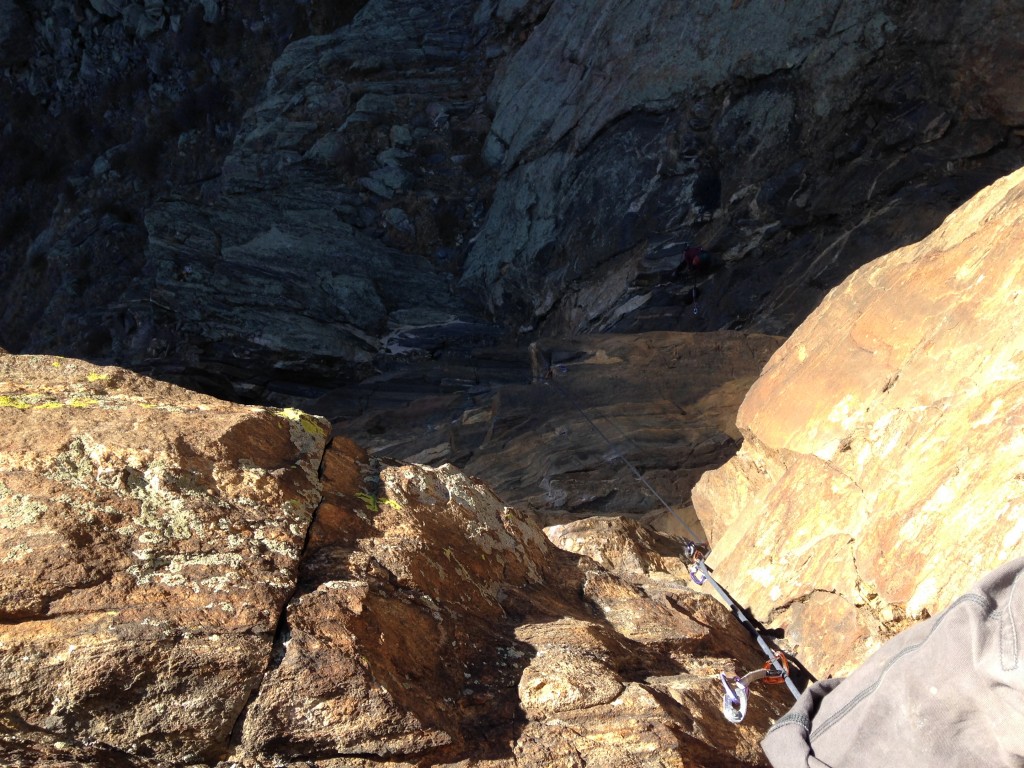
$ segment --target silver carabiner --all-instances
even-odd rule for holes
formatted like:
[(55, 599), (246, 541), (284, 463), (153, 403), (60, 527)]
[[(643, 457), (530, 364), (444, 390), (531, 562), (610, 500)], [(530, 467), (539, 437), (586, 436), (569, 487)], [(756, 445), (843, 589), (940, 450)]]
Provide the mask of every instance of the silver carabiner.
[(722, 711), (725, 718), (735, 725), (741, 723), (745, 717), (748, 705), (749, 689), (744, 681), (739, 678), (733, 678), (733, 687), (724, 673), (720, 673), (720, 679), (725, 691), (723, 698)]
[(707, 576), (701, 568), (698, 562), (694, 562), (688, 568), (688, 572), (693, 582), (699, 586), (703, 585), (707, 581)]

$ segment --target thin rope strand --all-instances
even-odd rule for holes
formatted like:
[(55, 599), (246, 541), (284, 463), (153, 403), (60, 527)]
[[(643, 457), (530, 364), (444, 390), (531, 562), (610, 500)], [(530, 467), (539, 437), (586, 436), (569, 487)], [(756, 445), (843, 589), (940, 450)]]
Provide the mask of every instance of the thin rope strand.
[(578, 402), (560, 385), (552, 379), (548, 380), (555, 388), (574, 408), (614, 452), (615, 457), (621, 459), (640, 483), (648, 489), (653, 495), (665, 508), (679, 522), (695, 541), (700, 542), (701, 538), (642, 475), (638, 470), (611, 441), (597, 425), (584, 411)]
[[(705, 578), (709, 582), (725, 603), (729, 610), (753, 637), (772, 665), (783, 678), (788, 689), (795, 699), (800, 699), (800, 692), (754, 623), (749, 619), (741, 608), (711, 575), (705, 560), (706, 554), (697, 561), (697, 566)], [(700, 538), (640, 473), (636, 467), (630, 462), (586, 413), (578, 402), (569, 394), (567, 390), (552, 379), (547, 379), (554, 387), (587, 422), (591, 427), (613, 451), (615, 456), (623, 461), (640, 483), (650, 491), (673, 517), (677, 519), (697, 542)], [(613, 420), (606, 416), (605, 420), (613, 424), (625, 438), (623, 431)]]

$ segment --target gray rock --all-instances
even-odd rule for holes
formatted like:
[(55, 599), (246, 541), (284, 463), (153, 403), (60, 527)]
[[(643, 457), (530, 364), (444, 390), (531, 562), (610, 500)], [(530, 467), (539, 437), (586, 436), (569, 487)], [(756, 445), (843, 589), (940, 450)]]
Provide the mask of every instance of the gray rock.
[(203, 7), (204, 15), (204, 22), (211, 24), (215, 23), (219, 20), (220, 16), (219, 0), (200, 0)]
[(154, 21), (161, 19), (164, 14), (164, 4), (163, 0), (144, 0), (144, 9), (146, 14)]
[(407, 147), (411, 145), (413, 140), (412, 134), (408, 126), (404, 125), (394, 125), (390, 131), (390, 139), (395, 146), (402, 147)]
[(405, 234), (411, 235), (415, 235), (415, 227), (408, 215), (404, 211), (399, 208), (390, 208), (384, 212), (383, 217), (385, 224), (396, 229)]
[(0, 67), (6, 67), (23, 62), (29, 58), (32, 49), (30, 37), (32, 33), (32, 29), (30, 20), (26, 13), (12, 0), (0, 0)]
[[(10, 125), (25, 151), (5, 154), (14, 171), (0, 213), (31, 211), (31, 224), (12, 214), (3, 226), (26, 229), (11, 246), (0, 282), (0, 326), (6, 346), (70, 352), (85, 348), (179, 375), (214, 372), (258, 398), (274, 387), (321, 387), (332, 376), (358, 377), (389, 366), (389, 337), (425, 352), (465, 343), (464, 329), (494, 325), (496, 335), (749, 328), (784, 333), (793, 328), (834, 283), (862, 262), (920, 236), (979, 186), (1024, 161), (1019, 137), (1020, 86), (1012, 76), (1021, 47), (1024, 12), (998, 2), (911, 4), (753, 0), (732, 4), (700, 0), (689, 5), (575, 0), (492, 0), (478, 4), (368, 0), (354, 15), (271, 0), (254, 7), (203, 0), (174, 4), (152, 0), (10, 4), (3, 8), (26, 8), (40, 34), (26, 35), (32, 55), (0, 96), (36, 106), (35, 118)], [(680, 249), (689, 241), (713, 252), (713, 266), (698, 272), (683, 266)], [(427, 308), (458, 318), (461, 327), (439, 322), (413, 328), (396, 318)], [(29, 260), (26, 245), (50, 222), (60, 230), (51, 251)], [(127, 146), (106, 173), (85, 174), (111, 143)], [(90, 235), (60, 222), (94, 220)], [(303, 28), (333, 31), (287, 42)], [(205, 277), (209, 290), (177, 275)]]
[[(525, 42), (508, 58), (488, 92), (495, 114), (482, 157), (500, 172), (494, 202), (466, 260), (462, 286), (483, 296), (498, 319), (531, 327), (542, 317), (549, 333), (575, 332), (640, 296), (624, 270), (668, 239), (697, 241), (718, 252), (716, 274), (688, 275), (664, 295), (678, 307), (700, 291), (705, 299), (694, 313), (662, 312), (656, 300), (637, 307), (634, 329), (680, 327), (698, 330), (747, 324), (777, 333), (791, 329), (833, 283), (840, 251), (848, 269), (928, 231), (935, 219), (932, 213), (894, 229), (885, 201), (902, 194), (921, 203), (923, 187), (947, 188), (923, 206), (934, 212), (948, 193), (959, 200), (1016, 163), (995, 155), (977, 164), (991, 169), (981, 173), (933, 164), (935, 157), (974, 151), (957, 122), (983, 113), (1003, 126), (982, 129), (976, 145), (995, 147), (1007, 140), (1016, 98), (1014, 80), (1003, 83), (992, 63), (1018, 49), (1024, 39), (992, 3), (973, 6), (960, 23), (934, 26), (935, 9), (895, 11), (884, 3), (791, 3), (781, 10), (771, 2), (743, 2), (720, 14), (707, 3), (686, 8), (641, 9), (638, 3), (579, 3), (556, 0)], [(950, 81), (985, 83), (999, 92), (991, 104), (962, 111), (961, 90)], [(742, 261), (760, 277), (735, 282), (729, 277)], [(854, 228), (864, 249), (857, 258), (844, 244)], [(908, 34), (921, 36), (922, 44), (894, 44)], [(850, 213), (849, 200), (879, 208)], [(1009, 29), (998, 42), (983, 29)], [(806, 239), (792, 239), (794, 227), (807, 232)], [(608, 294), (613, 284), (623, 291), (616, 299)], [(493, 2), (484, 15), (498, 18)], [(823, 256), (807, 261), (808, 248)]]
[(121, 15), (123, 9), (127, 4), (127, 0), (89, 0), (90, 5), (99, 13), (108, 17), (115, 18)]

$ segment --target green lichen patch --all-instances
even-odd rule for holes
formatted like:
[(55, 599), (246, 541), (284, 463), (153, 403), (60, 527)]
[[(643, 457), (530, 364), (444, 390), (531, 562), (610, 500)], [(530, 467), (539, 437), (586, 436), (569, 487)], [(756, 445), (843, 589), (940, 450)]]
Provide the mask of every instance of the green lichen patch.
[(5, 500), (0, 516), (0, 529), (14, 529), (32, 525), (41, 520), (46, 511), (46, 504), (39, 500), (25, 495), (16, 494)]
[(93, 407), (99, 405), (99, 400), (93, 398), (75, 397), (71, 397), (66, 403), (69, 407), (84, 408)]
[(62, 400), (49, 395), (37, 393), (32, 393), (21, 395), (0, 395), (0, 408), (12, 408), (20, 410), (26, 410), (55, 409), (65, 407), (86, 408), (100, 405), (100, 401), (94, 398), (75, 396)]

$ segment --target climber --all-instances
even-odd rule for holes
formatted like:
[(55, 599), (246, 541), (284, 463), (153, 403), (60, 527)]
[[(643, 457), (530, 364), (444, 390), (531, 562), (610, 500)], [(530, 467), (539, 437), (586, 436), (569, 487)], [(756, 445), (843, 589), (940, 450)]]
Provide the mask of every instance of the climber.
[(695, 272), (702, 272), (707, 270), (711, 265), (711, 257), (709, 253), (701, 247), (685, 244), (683, 254), (683, 263), (686, 267)]
[(692, 305), (694, 314), (699, 314), (698, 299), (699, 293), (697, 285), (698, 276), (710, 272), (713, 266), (712, 255), (702, 247), (685, 243), (683, 247), (682, 262), (679, 269), (684, 269), (689, 272), (691, 285), (690, 296), (690, 304)]
[(793, 708), (770, 728), (761, 745), (774, 768), (876, 768), (881, 765), (966, 768), (973, 766), (1024, 766), (1024, 629), (1024, 559), (1016, 559), (997, 568), (943, 612), (908, 629), (887, 642), (847, 678), (821, 680), (806, 690)]

